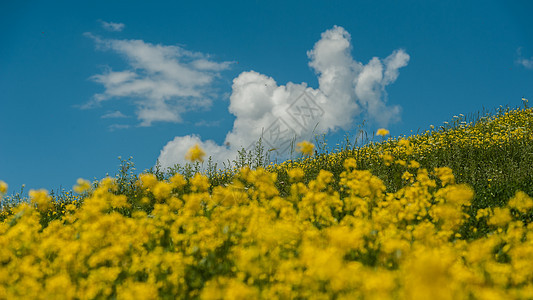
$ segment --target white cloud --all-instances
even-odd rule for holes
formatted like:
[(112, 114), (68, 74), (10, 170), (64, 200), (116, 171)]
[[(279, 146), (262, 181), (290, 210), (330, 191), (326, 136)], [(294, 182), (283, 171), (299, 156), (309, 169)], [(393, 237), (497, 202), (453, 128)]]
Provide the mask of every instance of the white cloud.
[(528, 59), (523, 57), (522, 54), (522, 47), (520, 47), (517, 49), (517, 53), (519, 57), (515, 62), (523, 66), (528, 69), (533, 69), (533, 57), (531, 57)]
[[(184, 157), (188, 150), (196, 144), (200, 144), (203, 150), (209, 155), (218, 160), (219, 166), (222, 166), (222, 162), (229, 163), (223, 158), (234, 159), (232, 151), (225, 147), (218, 146), (213, 140), (202, 141), (200, 137), (194, 134), (181, 137), (176, 137), (165, 145), (161, 151), (161, 154), (159, 158), (161, 164), (164, 168), (172, 166), (176, 163), (184, 164), (185, 162)], [(161, 160), (163, 157), (164, 161)]]
[(128, 117), (121, 112), (117, 110), (118, 111), (110, 112), (109, 112), (101, 116), (101, 118), (126, 118)]
[(352, 47), (349, 33), (341, 27), (335, 26), (322, 34), (321, 38), (307, 54), (310, 60), (309, 65), (317, 74), (319, 81), (319, 89), (309, 88), (306, 83), (297, 84), (290, 82), (284, 85), (278, 85), (274, 79), (266, 75), (253, 71), (244, 72), (234, 79), (230, 99), (229, 112), (236, 116), (233, 128), (226, 136), (223, 146), (216, 145), (213, 141), (203, 142), (198, 135), (178, 137), (168, 143), (162, 150), (158, 159), (163, 167), (168, 167), (177, 163), (185, 164), (184, 155), (190, 147), (197, 143), (218, 163), (235, 160), (237, 151), (243, 148), (252, 149), (254, 144), (261, 136), (266, 147), (277, 149), (272, 153), (281, 159), (286, 158), (291, 141), (312, 140), (314, 134), (321, 134), (341, 128), (348, 129), (357, 117), (363, 113), (382, 126), (399, 119), (400, 106), (387, 106), (385, 87), (395, 81), (399, 74), (399, 68), (406, 66), (410, 57), (402, 50), (397, 50), (383, 60), (374, 57), (365, 65), (354, 60), (351, 54)]
[(205, 54), (189, 51), (177, 46), (154, 45), (140, 40), (128, 40), (102, 39), (89, 33), (84, 34), (93, 39), (99, 49), (113, 51), (125, 57), (130, 66), (128, 70), (115, 71), (108, 67), (102, 74), (97, 74), (91, 77), (93, 81), (102, 84), (105, 88), (104, 92), (94, 95), (93, 100), (85, 105), (86, 108), (94, 106), (108, 100), (118, 98), (126, 98), (131, 100), (136, 107), (136, 113), (141, 126), (150, 126), (154, 121), (175, 122), (182, 122), (182, 113), (199, 108), (208, 108), (212, 102), (211, 96), (214, 79), (219, 76), (220, 72), (229, 68), (231, 62), (216, 62), (209, 59)]
[(107, 22), (100, 20), (100, 22), (102, 26), (105, 30), (114, 32), (118, 32), (122, 31), (125, 27), (125, 24), (121, 23)]
[(219, 126), (220, 124), (220, 120), (214, 121), (210, 121), (202, 120), (197, 122), (196, 123), (195, 121), (194, 126), (199, 126), (212, 127)]
[(526, 68), (529, 69), (533, 69), (533, 57), (529, 59), (523, 58), (519, 59), (518, 62), (518, 63), (522, 65)]
[(109, 131), (114, 131), (118, 130), (125, 129), (129, 128), (131, 126), (124, 124), (114, 124), (109, 126)]

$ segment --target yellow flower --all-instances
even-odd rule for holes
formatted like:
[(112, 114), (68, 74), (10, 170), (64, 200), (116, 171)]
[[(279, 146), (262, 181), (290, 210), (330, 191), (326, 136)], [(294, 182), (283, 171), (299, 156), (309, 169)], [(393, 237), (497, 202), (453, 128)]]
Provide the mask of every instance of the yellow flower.
[(157, 183), (158, 181), (155, 175), (154, 174), (146, 173), (145, 174), (141, 174), (139, 177), (139, 182), (144, 188), (149, 189), (153, 188)]
[(298, 181), (302, 179), (305, 175), (304, 171), (300, 168), (296, 168), (288, 170), (288, 174), (292, 182), (293, 181)]
[(8, 186), (5, 182), (0, 180), (0, 194), (5, 194), (7, 192)]
[(406, 161), (399, 159), (394, 162), (394, 163), (402, 166), (406, 166), (407, 165)]
[(170, 194), (172, 190), (172, 185), (166, 182), (157, 182), (157, 183), (153, 188), (153, 194), (158, 200), (162, 200), (169, 197)]
[(49, 196), (47, 191), (43, 189), (39, 189), (41, 190), (30, 190), (29, 193), (30, 198), (32, 203), (36, 205), (38, 210), (42, 212), (44, 212), (48, 210), (52, 205), (51, 201), (52, 197)]
[(194, 162), (194, 161), (198, 161), (203, 162), (203, 157), (205, 156), (205, 152), (200, 148), (198, 144), (196, 144), (196, 145), (190, 148), (187, 153), (185, 157), (188, 160)]
[(196, 173), (193, 178), (190, 179), (191, 186), (191, 190), (197, 192), (195, 191), (203, 192), (207, 191), (210, 185), (208, 177), (199, 173)]
[(73, 189), (76, 193), (80, 194), (90, 189), (91, 185), (89, 181), (81, 178), (80, 177), (77, 181), (77, 185), (74, 186)]
[(298, 151), (304, 154), (305, 155), (311, 155), (313, 151), (314, 147), (314, 145), (313, 144), (308, 142), (309, 141), (304, 141), (297, 144), (298, 148)]
[(184, 186), (187, 182), (183, 175), (176, 173), (176, 174), (172, 176), (169, 180), (172, 185), (173, 188), (180, 188)]
[(402, 177), (400, 177), (404, 180), (412, 182), (414, 178), (414, 175), (410, 173), (407, 171), (405, 171), (402, 175)]
[(65, 208), (66, 210), (71, 212), (76, 210), (76, 206), (73, 204), (68, 204)]
[(449, 184), (453, 184), (455, 183), (455, 179), (452, 170), (448, 167), (442, 167), (440, 168), (434, 168), (434, 170), (436, 174), (441, 181), (443, 186), (445, 186)]
[(344, 168), (348, 171), (352, 170), (350, 169), (355, 169), (357, 164), (355, 159), (353, 158), (349, 158), (345, 160), (343, 164)]
[(521, 212), (521, 213), (525, 213), (532, 208), (533, 208), (533, 199), (530, 197), (525, 193), (521, 191), (517, 191), (515, 195), (512, 199), (509, 200), (508, 205), (512, 208), (514, 208)]
[(408, 166), (408, 168), (411, 168), (416, 169), (420, 168), (420, 164), (417, 161), (411, 160)]
[(410, 144), (409, 140), (405, 139), (400, 139), (398, 143), (399, 146), (404, 147), (409, 147), (410, 145)]
[(381, 128), (379, 129), (378, 129), (376, 134), (380, 136), (384, 136), (389, 134), (390, 133), (387, 129)]
[(493, 211), (493, 215), (492, 215), (487, 223), (490, 225), (495, 225), (501, 227), (502, 227), (508, 224), (512, 219), (510, 212), (508, 208), (504, 208), (496, 207)]
[(389, 166), (392, 162), (394, 159), (394, 158), (391, 154), (387, 152), (387, 153), (382, 154), (381, 157), (384, 162), (386, 166)]

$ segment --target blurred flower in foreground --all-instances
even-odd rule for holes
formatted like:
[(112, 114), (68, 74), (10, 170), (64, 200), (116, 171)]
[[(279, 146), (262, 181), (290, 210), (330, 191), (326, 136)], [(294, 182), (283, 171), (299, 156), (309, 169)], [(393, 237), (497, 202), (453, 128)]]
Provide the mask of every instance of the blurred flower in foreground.
[(381, 128), (377, 130), (377, 135), (382, 136), (388, 135), (390, 133), (387, 129)]
[(7, 183), (4, 183), (6, 182), (0, 180), (0, 194), (5, 194), (7, 191), (8, 187)]
[(48, 209), (52, 207), (52, 197), (48, 195), (48, 191), (44, 190), (45, 189), (41, 189), (39, 190), (30, 190), (29, 193), (30, 198), (32, 203), (36, 205), (38, 210), (42, 212), (44, 212), (48, 210)]
[(80, 194), (90, 189), (91, 187), (90, 181), (80, 178), (77, 180), (77, 185), (74, 186), (73, 189), (76, 193)]
[(313, 151), (314, 147), (314, 145), (313, 144), (308, 142), (309, 141), (303, 141), (297, 144), (298, 148), (298, 151), (304, 154), (305, 155), (311, 155)]
[(193, 161), (191, 162), (198, 161), (203, 162), (203, 157), (205, 156), (205, 152), (200, 148), (198, 144), (194, 145), (196, 146), (190, 148), (187, 153), (185, 157), (188, 160)]

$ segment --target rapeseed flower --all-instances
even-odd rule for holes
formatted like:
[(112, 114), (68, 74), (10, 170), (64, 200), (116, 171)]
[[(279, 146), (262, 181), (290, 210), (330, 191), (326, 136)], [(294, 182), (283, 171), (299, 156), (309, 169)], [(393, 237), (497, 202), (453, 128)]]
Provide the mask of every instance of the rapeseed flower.
[(514, 197), (509, 200), (508, 204), (511, 208), (515, 208), (516, 209), (521, 213), (526, 213), (533, 208), (533, 199), (530, 197), (525, 193), (521, 191), (517, 191)]
[(385, 136), (389, 134), (390, 133), (387, 129), (381, 128), (379, 129), (378, 129), (376, 134), (380, 136)]
[(295, 168), (288, 170), (288, 172), (287, 172), (291, 181), (300, 181), (305, 175), (303, 169), (299, 168)]
[(447, 167), (444, 167), (440, 168), (435, 168), (434, 170), (438, 178), (441, 180), (442, 186), (446, 186), (446, 185), (455, 183), (455, 178), (451, 169)]
[(74, 186), (73, 189), (76, 193), (80, 194), (90, 189), (91, 187), (91, 183), (87, 180), (80, 178), (77, 181), (77, 185)]
[(494, 208), (493, 212), (487, 223), (487, 224), (502, 227), (508, 224), (512, 219), (512, 217), (508, 208), (505, 208), (497, 207), (495, 208)]
[[(79, 201), (70, 203), (52, 203), (47, 191), (30, 191), (32, 204), (21, 203), (0, 221), (0, 298), (13, 299), (61, 298), (174, 299), (202, 298), (207, 299), (308, 299), (312, 298), (367, 299), (533, 299), (533, 223), (529, 222), (533, 201), (526, 193), (518, 192), (506, 203), (503, 198), (498, 207), (485, 202), (474, 202), (474, 190), (454, 177), (464, 171), (433, 165), (426, 159), (433, 149), (448, 149), (450, 142), (457, 140), (476, 151), (490, 144), (504, 147), (511, 136), (527, 143), (532, 141), (528, 130), (509, 128), (512, 120), (517, 127), (528, 127), (509, 113), (507, 123), (494, 122), (506, 128), (495, 132), (495, 137), (460, 133), (467, 129), (428, 136), (423, 139), (400, 140), (322, 158), (318, 169), (312, 160), (293, 161), (267, 168), (234, 168), (214, 180), (200, 173), (185, 177), (177, 174), (161, 181), (153, 174), (141, 174), (130, 192), (124, 193), (120, 181), (106, 177)], [(369, 163), (386, 171), (378, 176), (369, 170), (358, 170)], [(387, 162), (398, 162), (390, 167), (383, 167), (379, 154)], [(498, 173), (491, 175), (492, 183), (499, 181)]]
[(297, 144), (298, 147), (298, 151), (305, 155), (309, 155), (308, 156), (312, 155), (313, 149), (314, 149), (314, 145), (311, 143), (307, 141), (303, 141)]
[(3, 182), (5, 181), (0, 180), (0, 194), (5, 194), (7, 191), (8, 187), (7, 183)]
[(205, 152), (202, 150), (198, 144), (196, 144), (196, 145), (190, 148), (187, 153), (185, 157), (188, 160), (192, 162), (198, 161), (202, 162), (204, 161), (203, 157), (205, 156)]
[(38, 210), (41, 212), (46, 212), (48, 209), (52, 207), (52, 197), (49, 196), (47, 191), (43, 189), (39, 189), (41, 190), (31, 190), (30, 189), (29, 194), (32, 204), (36, 205)]

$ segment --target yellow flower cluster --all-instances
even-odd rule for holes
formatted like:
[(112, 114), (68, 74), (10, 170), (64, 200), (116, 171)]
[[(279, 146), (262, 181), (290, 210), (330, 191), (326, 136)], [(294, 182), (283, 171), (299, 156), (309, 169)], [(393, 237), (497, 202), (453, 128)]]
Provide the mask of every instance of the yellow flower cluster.
[(76, 184), (73, 188), (74, 192), (78, 193), (79, 194), (83, 193), (87, 191), (91, 188), (91, 183), (87, 180), (80, 178), (77, 181), (77, 186)]
[(312, 154), (314, 147), (315, 146), (311, 143), (307, 141), (304, 141), (297, 144), (298, 148), (298, 151), (304, 154), (304, 155), (308, 155), (308, 156)]
[(387, 129), (381, 128), (379, 130), (378, 128), (376, 135), (381, 136), (385, 136), (389, 134), (390, 133)]
[[(532, 124), (533, 120), (533, 108), (512, 110), (490, 117), (483, 117), (475, 124), (469, 124), (458, 126), (450, 130), (432, 131), (427, 131), (420, 134), (388, 140), (381, 143), (372, 143), (356, 149), (356, 159), (362, 159), (373, 160), (381, 163), (386, 166), (399, 165), (417, 169), (419, 166), (418, 162), (410, 163), (413, 157), (428, 157), (437, 150), (443, 150), (452, 153), (457, 146), (466, 149), (470, 149), (472, 153), (489, 149), (501, 149), (513, 143), (533, 144)], [(301, 168), (306, 172), (315, 169), (323, 164), (323, 160), (318, 160), (313, 157), (306, 157), (299, 160), (291, 160), (265, 167), (269, 171), (290, 170), (294, 168)], [(349, 157), (355, 157), (348, 151), (340, 151), (326, 155), (327, 165), (338, 165), (342, 166), (342, 162)], [(231, 170), (221, 176), (230, 176), (236, 170)], [(384, 129), (379, 133), (389, 134), (388, 130)]]
[(4, 183), (6, 182), (0, 180), (0, 194), (5, 194), (7, 191), (8, 187), (7, 183)]
[[(105, 298), (131, 299), (184, 298), (219, 299), (527, 299), (533, 298), (533, 223), (520, 222), (518, 217), (533, 213), (533, 199), (520, 191), (503, 207), (478, 211), (477, 222), (485, 222), (490, 229), (488, 234), (472, 240), (462, 240), (458, 230), (470, 217), (464, 212), (472, 205), (473, 191), (469, 186), (456, 184), (451, 169), (439, 167), (431, 172), (412, 162), (403, 189), (389, 193), (383, 181), (366, 170), (357, 170), (355, 158), (343, 161), (344, 170), (338, 178), (324, 170), (307, 183), (302, 182), (305, 174), (301, 167), (290, 170), (290, 194), (282, 197), (276, 187), (277, 175), (262, 169), (241, 168), (231, 184), (210, 188), (207, 177), (199, 174), (188, 180), (180, 175), (161, 181), (151, 174), (141, 175), (137, 184), (144, 197), (137, 202), (117, 193), (117, 183), (111, 178), (104, 178), (79, 207), (68, 205), (65, 214), (43, 228), (40, 221), (51, 200), (46, 191), (31, 191), (30, 196), (34, 205), (22, 204), (15, 208), (13, 215), (0, 224), (0, 299), (82, 299)], [(148, 211), (140, 208), (150, 204), (154, 207)], [(336, 183), (341, 187), (340, 192), (332, 188)], [(83, 179), (78, 186), (88, 187)]]
[(198, 161), (203, 162), (203, 157), (205, 156), (205, 152), (200, 148), (198, 144), (196, 144), (196, 145), (190, 148), (187, 153), (185, 157), (188, 160), (194, 162), (194, 161)]
[[(391, 141), (390, 145), (392, 154), (399, 157), (413, 154), (424, 155), (438, 148), (447, 149), (454, 145), (460, 145), (463, 147), (469, 147), (473, 149), (486, 149), (487, 147), (496, 146), (502, 147), (512, 141), (533, 142), (533, 138), (530, 126), (533, 114), (533, 109), (519, 109), (508, 111), (499, 115), (495, 115), (491, 117), (483, 117), (475, 124), (461, 124), (452, 130), (434, 131), (427, 131), (421, 134), (397, 140), (397, 142)], [(416, 147), (409, 146), (409, 142), (416, 145)], [(364, 149), (367, 151), (372, 149)]]

